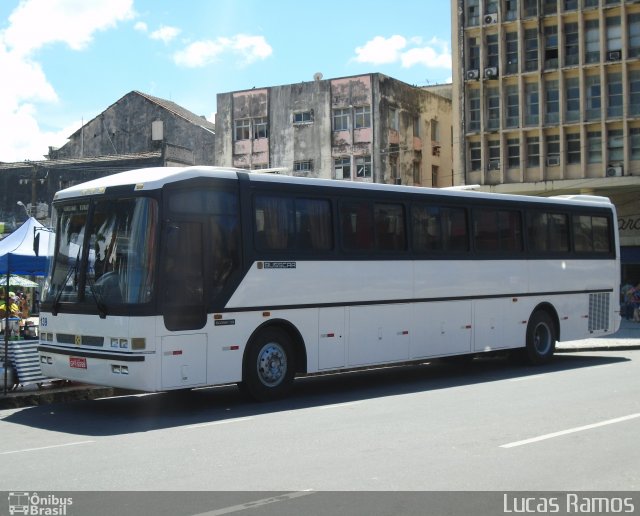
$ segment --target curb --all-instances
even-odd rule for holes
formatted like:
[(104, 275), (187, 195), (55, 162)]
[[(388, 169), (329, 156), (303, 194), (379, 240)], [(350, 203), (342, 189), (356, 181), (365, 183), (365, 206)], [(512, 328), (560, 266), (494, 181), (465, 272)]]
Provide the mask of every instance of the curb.
[(597, 351), (617, 351), (640, 350), (640, 344), (636, 345), (627, 345), (605, 346), (580, 347), (572, 348), (556, 348), (555, 352), (558, 353), (586, 352)]
[(108, 387), (80, 386), (70, 387), (57, 390), (51, 390), (49, 393), (46, 389), (42, 389), (35, 391), (12, 391), (6, 396), (0, 396), (0, 409), (6, 409), (62, 403), (81, 400), (92, 400), (97, 398), (114, 396), (116, 389)]

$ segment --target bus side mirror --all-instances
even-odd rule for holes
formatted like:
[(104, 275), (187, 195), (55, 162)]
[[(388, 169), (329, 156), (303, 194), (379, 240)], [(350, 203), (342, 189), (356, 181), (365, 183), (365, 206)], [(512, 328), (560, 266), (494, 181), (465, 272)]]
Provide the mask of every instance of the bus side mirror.
[(34, 252), (36, 256), (39, 256), (39, 247), (40, 237), (41, 233), (37, 232), (36, 233), (34, 236), (33, 247)]

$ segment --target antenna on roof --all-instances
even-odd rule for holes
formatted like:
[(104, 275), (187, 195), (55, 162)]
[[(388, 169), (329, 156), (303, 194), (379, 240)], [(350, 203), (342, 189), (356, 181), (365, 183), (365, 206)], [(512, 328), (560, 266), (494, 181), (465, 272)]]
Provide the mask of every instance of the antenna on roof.
[(318, 81), (322, 80), (323, 76), (324, 75), (320, 72), (316, 72), (313, 76), (314, 81)]

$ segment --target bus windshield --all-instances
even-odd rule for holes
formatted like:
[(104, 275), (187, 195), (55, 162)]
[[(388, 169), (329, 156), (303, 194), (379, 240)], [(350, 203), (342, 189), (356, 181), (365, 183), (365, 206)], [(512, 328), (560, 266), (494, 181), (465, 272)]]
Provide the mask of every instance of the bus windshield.
[(157, 202), (152, 198), (138, 197), (119, 199), (100, 199), (56, 206), (56, 248), (44, 297), (44, 302), (95, 304), (98, 308), (124, 304), (145, 304), (153, 299), (158, 213)]

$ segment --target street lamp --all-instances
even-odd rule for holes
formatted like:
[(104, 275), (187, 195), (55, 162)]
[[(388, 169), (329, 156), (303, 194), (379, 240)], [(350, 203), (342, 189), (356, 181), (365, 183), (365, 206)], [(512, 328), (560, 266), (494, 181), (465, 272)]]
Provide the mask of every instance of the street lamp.
[(22, 206), (24, 209), (28, 219), (29, 217), (30, 219), (31, 215), (26, 205), (21, 201), (17, 201), (17, 205)]

